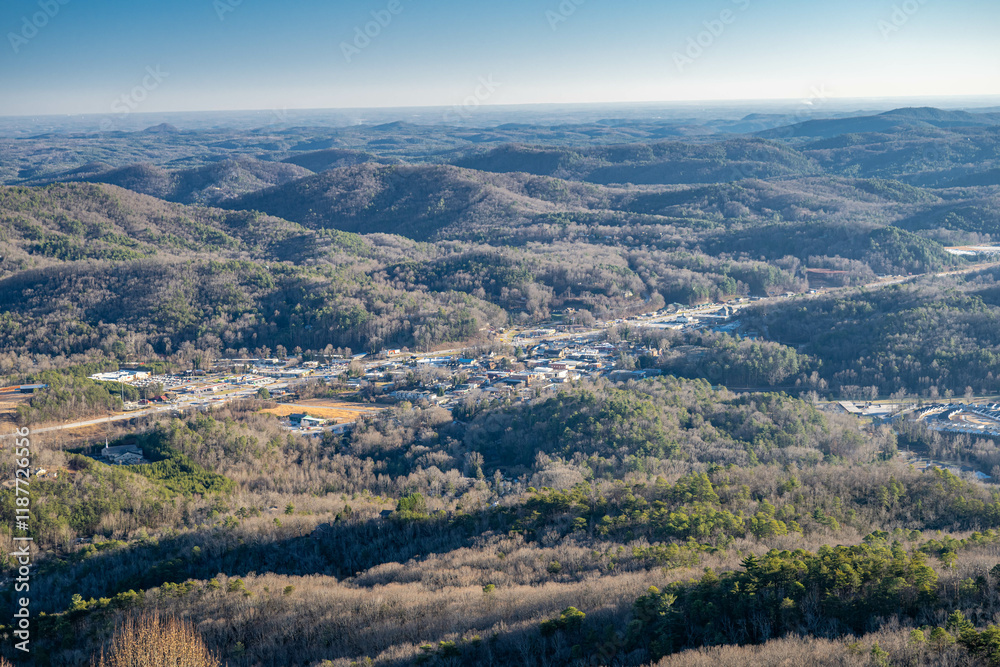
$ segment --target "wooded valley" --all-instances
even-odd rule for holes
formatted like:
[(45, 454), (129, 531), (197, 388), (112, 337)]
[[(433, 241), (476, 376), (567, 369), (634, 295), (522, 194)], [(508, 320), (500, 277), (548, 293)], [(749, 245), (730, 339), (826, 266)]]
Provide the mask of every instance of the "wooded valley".
[[(335, 667), (425, 665), (1000, 665), (1000, 450), (990, 434), (952, 435), (905, 420), (862, 418), (838, 408), (840, 400), (919, 407), (940, 400), (992, 400), (1000, 391), (1000, 275), (989, 251), (954, 251), (1000, 241), (999, 115), (903, 108), (883, 114), (805, 120), (776, 116), (677, 122), (626, 119), (550, 126), (513, 123), (475, 130), (416, 124), (287, 127), (11, 134), (0, 140), (0, 379), (4, 427), (31, 429), (34, 657), (36, 665), (103, 665), (133, 637), (188, 646), (201, 665)], [(125, 368), (159, 376), (242, 374), (272, 359), (275, 373), (335, 362), (347, 369), (335, 378), (305, 375), (290, 397), (255, 390), (202, 410), (167, 409), (168, 387), (99, 379)], [(558, 372), (566, 351), (532, 365), (533, 349), (544, 336), (601, 346), (607, 365), (548, 386), (501, 390), (495, 373)], [(0, 598), (14, 609), (16, 488), (0, 489)], [(291, 427), (288, 412), (317, 397), (364, 408), (345, 429)], [(142, 462), (111, 466), (100, 455), (105, 445), (138, 448)], [(686, 326), (678, 314), (711, 303), (720, 326)], [(397, 358), (403, 372), (368, 373), (365, 363)], [(447, 372), (424, 365), (437, 355), (475, 370)], [(15, 479), (16, 458), (3, 456), (0, 481)], [(426, 399), (468, 385), (452, 405)], [(915, 467), (902, 452), (950, 464)], [(143, 400), (138, 416), (111, 420)]]

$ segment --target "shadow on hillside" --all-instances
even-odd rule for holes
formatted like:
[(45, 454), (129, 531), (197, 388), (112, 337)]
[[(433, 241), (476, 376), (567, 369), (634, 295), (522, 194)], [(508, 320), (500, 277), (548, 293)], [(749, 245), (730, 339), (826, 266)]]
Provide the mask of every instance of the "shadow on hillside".
[(44, 577), (39, 577), (39, 600), (44, 601), (39, 610), (51, 613), (66, 610), (73, 594), (78, 593), (86, 599), (108, 597), (127, 590), (145, 590), (168, 583), (210, 579), (220, 573), (230, 577), (242, 577), (252, 573), (271, 573), (290, 576), (321, 575), (344, 579), (384, 563), (408, 561), (425, 555), (445, 553), (468, 545), (474, 537), (488, 530), (508, 531), (507, 518), (489, 510), (456, 518), (434, 517), (422, 520), (404, 521), (392, 517), (348, 520), (322, 524), (309, 535), (274, 540), (266, 534), (241, 535), (239, 531), (218, 526), (142, 544), (97, 553), (80, 561), (50, 562), (43, 567)]

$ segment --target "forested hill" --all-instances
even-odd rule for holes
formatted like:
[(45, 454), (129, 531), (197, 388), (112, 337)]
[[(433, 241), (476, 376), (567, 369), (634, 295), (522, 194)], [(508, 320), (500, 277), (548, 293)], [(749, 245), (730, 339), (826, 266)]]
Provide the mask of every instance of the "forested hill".
[[(776, 260), (792, 255), (805, 262), (818, 257), (820, 267), (841, 268), (832, 257), (860, 261), (877, 273), (924, 272), (949, 265), (952, 261), (938, 244), (990, 238), (982, 220), (996, 217), (996, 193), (982, 189), (938, 191), (918, 188), (892, 180), (815, 177), (781, 181), (744, 180), (732, 184), (643, 187), (603, 186), (521, 173), (499, 174), (442, 166), (389, 166), (366, 164), (331, 171), (227, 202), (228, 207), (260, 210), (315, 228), (330, 228), (359, 233), (391, 232), (419, 240), (463, 239), (505, 244), (536, 240), (614, 238), (614, 245), (643, 245), (668, 249), (710, 247), (712, 251)], [(884, 230), (894, 222), (899, 229)]]
[[(116, 187), (90, 184), (63, 184), (39, 188), (17, 187), (0, 187), (0, 219), (3, 225), (2, 241), (6, 248), (0, 268), (5, 275), (29, 268), (57, 262), (87, 260), (135, 260), (155, 255), (202, 254), (224, 257), (249, 256), (260, 258), (278, 258), (289, 250), (293, 240), (300, 240), (311, 232), (294, 223), (257, 213), (182, 206)], [(297, 258), (304, 258), (309, 253), (299, 250)]]
[(565, 199), (572, 199), (572, 190), (585, 190), (581, 186), (547, 185), (524, 177), (502, 177), (447, 166), (382, 166), (373, 164), (336, 169), (283, 186), (239, 198), (226, 205), (238, 209), (258, 209), (298, 221), (310, 227), (329, 227), (359, 233), (400, 233), (411, 238), (426, 240), (442, 231), (466, 226), (486, 227), (515, 226), (540, 213), (553, 213), (559, 210), (551, 201), (545, 201), (550, 187), (553, 195), (559, 195), (560, 186), (565, 190)]
[(371, 153), (360, 151), (336, 148), (327, 148), (304, 153), (297, 153), (291, 157), (287, 158), (282, 162), (296, 165), (317, 173), (332, 169), (370, 162), (391, 162), (392, 160), (382, 159)]
[(63, 182), (81, 181), (112, 184), (173, 202), (215, 205), (243, 194), (286, 183), (311, 175), (311, 170), (294, 164), (260, 160), (248, 157), (240, 157), (233, 159), (227, 159), (191, 169), (169, 170), (157, 165), (146, 163), (101, 170), (102, 165), (89, 165), (85, 174), (76, 170), (52, 180)]
[(342, 232), (318, 233), (260, 213), (180, 206), (111, 186), (71, 184), (34, 188), (0, 188), (3, 232), (0, 278), (5, 355), (39, 349), (55, 355), (112, 347), (122, 339), (138, 354), (171, 353), (186, 343), (231, 350), (283, 344), (289, 347), (366, 347), (386, 343), (426, 345), (433, 340), (469, 340), (481, 327), (504, 321), (503, 310), (474, 296), (443, 286), (432, 292), (418, 285), (394, 284), (382, 270), (409, 257), (402, 239), (377, 244)]
[[(158, 612), (191, 620), (193, 642), (207, 645), (231, 665), (414, 664), (583, 664), (583, 654), (599, 654), (605, 663), (640, 667), (666, 658), (681, 666), (725, 650), (734, 664), (777, 664), (781, 656), (835, 657), (838, 664), (885, 653), (902, 664), (987, 664), (996, 647), (996, 550), (1000, 540), (1000, 501), (988, 489), (939, 469), (925, 473), (893, 461), (897, 438), (891, 428), (862, 429), (853, 417), (825, 415), (806, 402), (775, 394), (736, 395), (703, 382), (665, 378), (631, 383), (582, 383), (518, 404), (469, 399), (457, 413), (406, 405), (362, 418), (352, 434), (314, 438), (289, 433), (255, 402), (232, 405), (213, 414), (161, 421), (128, 438), (155, 462), (136, 466), (108, 466), (76, 451), (45, 450), (38, 461), (61, 475), (37, 480), (36, 541), (49, 560), (33, 591), (39, 598), (41, 665), (62, 665), (98, 651), (124, 617)], [(12, 493), (4, 492), (0, 514), (13, 516)]]
[[(416, 345), (474, 338), (490, 324), (542, 321), (565, 308), (580, 313), (579, 320), (612, 319), (666, 305), (806, 290), (811, 270), (827, 271), (837, 285), (863, 284), (879, 274), (933, 273), (963, 263), (943, 246), (993, 242), (1000, 225), (1000, 189), (990, 183), (995, 129), (974, 118), (916, 110), (887, 116), (922, 126), (825, 138), (706, 137), (664, 140), (666, 127), (639, 122), (608, 123), (588, 143), (584, 126), (570, 132), (522, 124), (462, 134), (407, 123), (331, 130), (268, 127), (246, 132), (216, 130), (109, 134), (97, 152), (86, 135), (27, 137), (4, 144), (23, 181), (103, 181), (2, 189), (2, 274), (11, 332), (9, 349), (24, 353), (51, 331), (61, 332), (59, 351), (81, 352), (96, 344), (108, 323), (137, 334), (156, 351), (189, 344), (218, 352), (262, 347)], [(55, 307), (73, 292), (81, 305), (69, 316)], [(431, 324), (441, 311), (452, 317), (448, 325)], [(109, 286), (121, 293), (113, 306)], [(46, 142), (66, 151), (43, 151)], [(938, 181), (965, 185), (934, 188)]]
[(1000, 125), (1000, 113), (971, 113), (964, 111), (953, 111), (924, 107), (922, 108), (901, 108), (874, 115), (837, 119), (826, 119), (812, 120), (790, 126), (769, 129), (759, 132), (757, 136), (772, 138), (802, 137), (825, 138), (848, 134), (900, 132), (916, 130), (988, 127)]
[(728, 182), (752, 178), (784, 178), (820, 174), (820, 168), (807, 157), (780, 143), (756, 139), (732, 139), (715, 143), (697, 143), (668, 142), (573, 149), (557, 149), (534, 146), (507, 146), (461, 158), (454, 163), (460, 166), (486, 171), (505, 172), (523, 172), (598, 183), (678, 184)]
[(1000, 332), (995, 324), (1000, 317), (1000, 271), (994, 268), (962, 275), (923, 279), (882, 289), (853, 291), (765, 308), (754, 313), (753, 326), (764, 326), (774, 340), (822, 360), (821, 374), (832, 387), (845, 396), (918, 394), (936, 398), (991, 393), (1000, 377)]
[[(675, 302), (686, 303), (805, 288), (808, 267), (835, 270), (845, 283), (869, 280), (877, 273), (936, 271), (960, 262), (935, 241), (984, 231), (995, 210), (991, 193), (978, 188), (974, 201), (963, 191), (933, 192), (891, 181), (815, 178), (776, 182), (752, 180), (730, 185), (670, 186), (637, 190), (519, 174), (494, 174), (444, 166), (388, 166), (365, 164), (326, 172), (237, 200), (254, 210), (228, 210), (176, 204), (108, 185), (69, 184), (1, 189), (4, 252), (0, 264), (14, 334), (10, 348), (24, 351), (50, 331), (61, 331), (60, 350), (82, 351), (102, 336), (93, 328), (103, 321), (141, 333), (156, 350), (189, 342), (218, 350), (282, 345), (307, 349), (329, 338), (338, 346), (424, 345), (436, 336), (462, 341), (492, 322), (540, 320), (566, 307), (587, 311), (589, 318), (609, 319)], [(455, 314), (456, 326), (429, 326), (432, 309)], [(69, 319), (55, 306), (74, 293), (80, 306)], [(379, 230), (436, 242), (418, 244), (404, 237), (370, 234)], [(210, 285), (229, 282), (225, 297)], [(296, 301), (299, 293), (309, 293), (308, 305)], [(342, 230), (368, 232), (363, 238)]]

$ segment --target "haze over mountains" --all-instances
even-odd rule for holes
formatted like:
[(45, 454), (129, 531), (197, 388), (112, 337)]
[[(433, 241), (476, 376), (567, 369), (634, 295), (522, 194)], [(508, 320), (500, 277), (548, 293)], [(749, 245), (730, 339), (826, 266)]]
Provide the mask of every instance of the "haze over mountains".
[[(634, 214), (687, 218), (696, 211), (706, 184), (741, 183), (752, 190), (780, 183), (789, 199), (767, 208), (791, 222), (801, 215), (831, 213), (816, 206), (808, 179), (889, 179), (930, 190), (906, 192), (911, 204), (922, 203), (927, 215), (948, 220), (945, 230), (982, 233), (984, 226), (975, 219), (992, 217), (992, 192), (968, 190), (1000, 185), (998, 114), (911, 107), (869, 116), (812, 120), (739, 137), (687, 140), (656, 138), (656, 126), (642, 120), (556, 128), (520, 124), (480, 130), (471, 134), (403, 123), (335, 130), (293, 128), (271, 131), (182, 131), (162, 125), (137, 134), (112, 133), (103, 160), (75, 164), (92, 138), (85, 135), (9, 140), (5, 147), (8, 169), (19, 161), (35, 161), (39, 143), (67, 144), (61, 151), (46, 151), (49, 162), (7, 172), (7, 183), (40, 184), (58, 181), (86, 181), (112, 184), (170, 201), (259, 210), (310, 226), (357, 232), (389, 232), (427, 240), (447, 228), (444, 238), (480, 233), (484, 226), (520, 226), (559, 212), (600, 217), (613, 225), (640, 221)], [(924, 211), (907, 211), (905, 229), (922, 231)], [(732, 201), (727, 212), (714, 211), (715, 218), (739, 218), (739, 202)], [(649, 206), (659, 195), (673, 207)], [(689, 192), (687, 213), (679, 213)], [(518, 175), (502, 179), (488, 174)]]

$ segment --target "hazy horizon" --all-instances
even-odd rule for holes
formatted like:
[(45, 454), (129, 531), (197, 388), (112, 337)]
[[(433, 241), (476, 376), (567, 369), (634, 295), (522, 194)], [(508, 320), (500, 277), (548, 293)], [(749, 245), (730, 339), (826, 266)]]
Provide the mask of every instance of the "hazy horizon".
[(415, 125), (489, 128), (511, 123), (531, 125), (574, 125), (616, 122), (680, 124), (739, 119), (755, 114), (774, 117), (773, 126), (788, 125), (812, 119), (867, 116), (904, 108), (930, 107), (954, 111), (987, 112), (1000, 110), (1000, 96), (957, 96), (942, 98), (918, 97), (845, 99), (826, 97), (766, 100), (651, 102), (503, 105), (495, 104), (475, 107), (443, 106), (361, 108), (199, 110), (167, 112), (139, 112), (127, 114), (68, 114), (0, 116), (0, 133), (16, 136), (43, 132), (72, 133), (102, 131), (139, 131), (162, 124), (172, 125), (182, 130), (223, 129), (245, 130), (270, 128), (371, 126), (404, 121)]
[[(648, 107), (670, 109), (690, 107), (699, 107), (707, 109), (744, 108), (785, 105), (796, 106), (812, 101), (808, 96), (792, 97), (719, 99), (645, 100), (625, 100), (589, 102), (482, 103), (477, 109), (526, 109), (550, 107), (585, 108), (625, 108)], [(828, 107), (838, 110), (873, 111), (912, 107), (933, 107), (952, 110), (989, 110), (1000, 106), (1000, 93), (979, 95), (963, 94), (939, 96), (915, 95), (904, 96), (840, 97), (830, 95), (822, 98)], [(455, 105), (441, 104), (316, 107), (284, 107), (285, 111), (304, 112), (371, 111), (405, 111), (427, 109), (446, 109)], [(231, 108), (196, 108), (155, 111), (136, 111), (134, 115), (205, 114), (271, 112), (273, 107), (235, 107)], [(82, 112), (78, 113), (46, 113), (0, 114), (0, 118), (102, 116), (105, 112)]]

